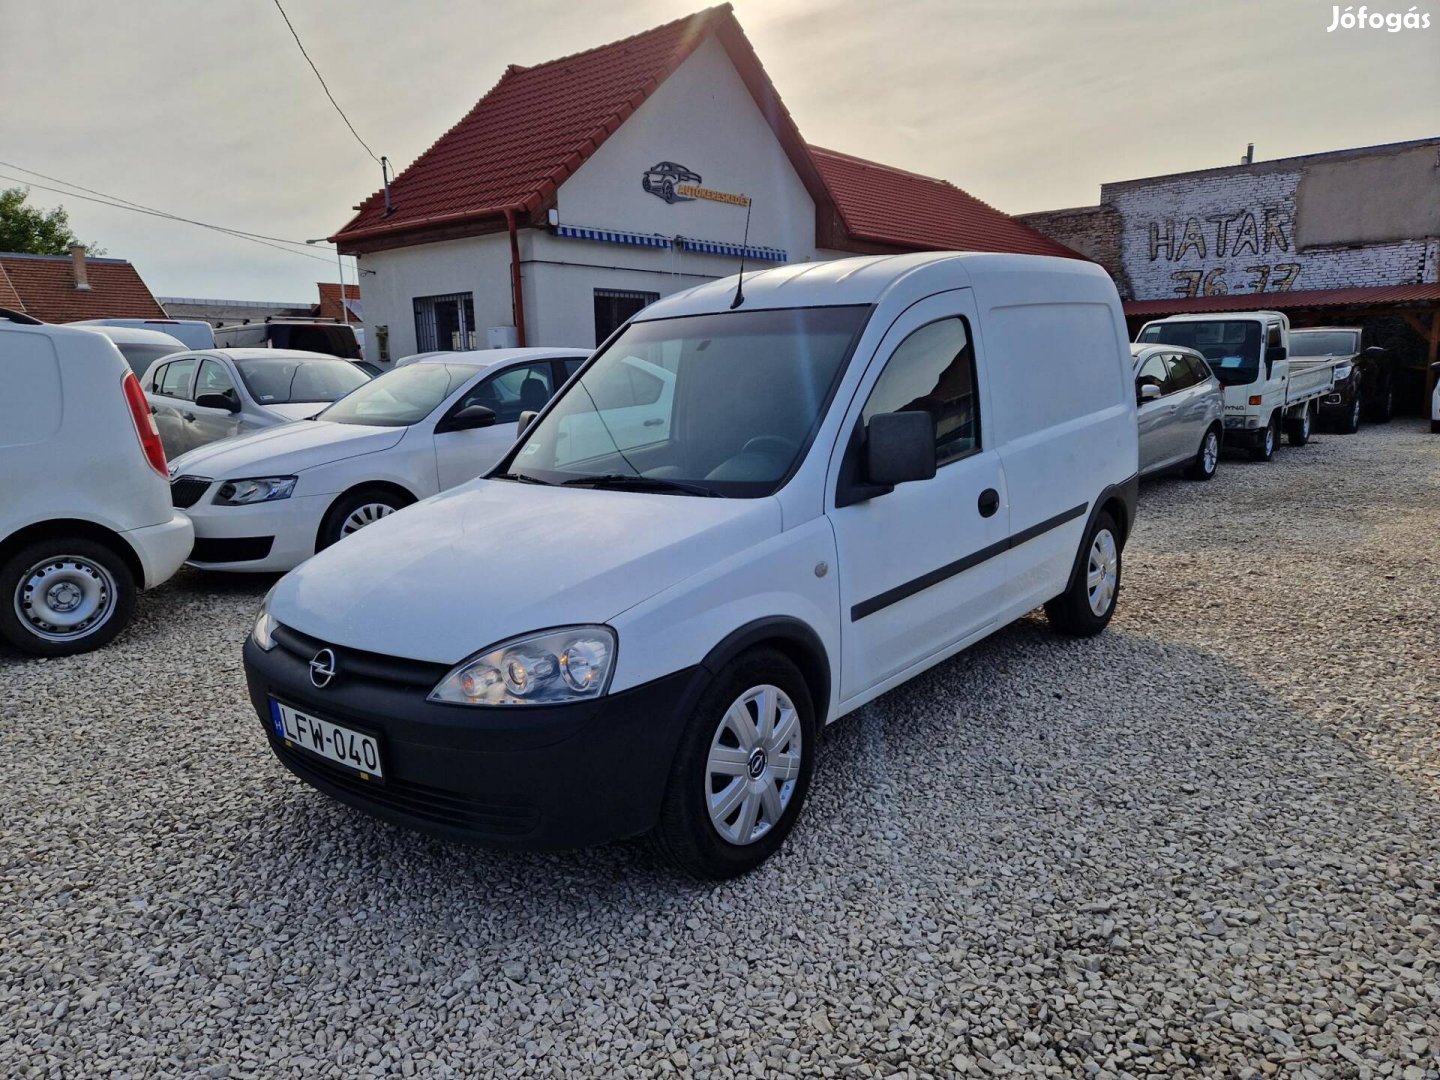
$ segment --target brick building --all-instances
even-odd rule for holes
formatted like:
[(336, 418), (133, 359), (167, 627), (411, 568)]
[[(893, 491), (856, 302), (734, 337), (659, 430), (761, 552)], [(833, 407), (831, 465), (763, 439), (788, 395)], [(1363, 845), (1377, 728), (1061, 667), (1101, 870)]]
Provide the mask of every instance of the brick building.
[(1419, 393), (1418, 371), (1440, 357), (1440, 137), (1436, 137), (1103, 184), (1098, 205), (1018, 215), (1021, 221), (1100, 262), (1113, 275), (1133, 329), (1148, 318), (1174, 313), (1262, 307), (1285, 310), (1295, 325), (1370, 324), (1414, 375), (1409, 380), (1412, 396)]

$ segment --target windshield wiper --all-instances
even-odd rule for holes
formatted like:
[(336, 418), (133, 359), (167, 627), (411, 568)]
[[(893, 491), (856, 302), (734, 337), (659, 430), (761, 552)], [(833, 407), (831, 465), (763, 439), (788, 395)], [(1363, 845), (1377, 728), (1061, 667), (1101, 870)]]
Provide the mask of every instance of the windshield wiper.
[(581, 476), (564, 481), (561, 486), (583, 486), (599, 488), (646, 490), (690, 494), (705, 497), (724, 497), (718, 490), (699, 484), (660, 477), (620, 474), (602, 474), (590, 476)]
[(523, 474), (506, 472), (490, 478), (546, 486), (551, 486), (550, 482), (539, 478)]

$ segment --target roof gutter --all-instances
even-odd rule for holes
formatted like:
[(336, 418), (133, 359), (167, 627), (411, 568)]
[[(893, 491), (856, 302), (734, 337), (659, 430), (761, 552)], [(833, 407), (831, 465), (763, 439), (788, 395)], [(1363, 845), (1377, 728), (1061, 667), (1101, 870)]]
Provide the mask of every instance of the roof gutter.
[(505, 206), (498, 206), (411, 219), (353, 230), (345, 229), (327, 238), (332, 243), (342, 243), (447, 225), (460, 224), (472, 221), (500, 218), (532, 208), (522, 202)]

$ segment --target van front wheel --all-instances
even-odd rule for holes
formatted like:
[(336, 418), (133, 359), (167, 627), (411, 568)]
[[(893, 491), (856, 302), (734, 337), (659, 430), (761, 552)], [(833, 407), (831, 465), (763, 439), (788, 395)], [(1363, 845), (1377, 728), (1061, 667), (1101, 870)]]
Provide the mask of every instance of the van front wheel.
[(1252, 460), (1261, 461), (1269, 461), (1273, 458), (1279, 435), (1278, 430), (1279, 424), (1278, 413), (1272, 415), (1259, 441), (1249, 449), (1249, 453)]
[(1121, 583), (1121, 556), (1120, 535), (1114, 520), (1108, 512), (1100, 512), (1091, 525), (1082, 548), (1080, 565), (1065, 593), (1045, 603), (1045, 611), (1051, 624), (1059, 633), (1079, 637), (1093, 636), (1105, 628), (1113, 614)]
[(738, 876), (756, 867), (780, 847), (800, 812), (810, 782), (815, 752), (815, 715), (807, 684), (797, 667), (779, 651), (761, 648), (738, 657), (716, 674), (691, 716), (673, 762), (658, 823), (652, 835), (656, 848), (679, 869), (695, 877), (715, 880)]

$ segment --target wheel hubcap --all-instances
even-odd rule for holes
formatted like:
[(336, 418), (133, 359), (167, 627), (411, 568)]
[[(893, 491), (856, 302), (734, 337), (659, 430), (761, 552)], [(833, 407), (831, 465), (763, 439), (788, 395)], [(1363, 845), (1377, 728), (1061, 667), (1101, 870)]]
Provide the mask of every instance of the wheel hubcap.
[(107, 621), (113, 609), (116, 586), (107, 568), (84, 558), (75, 556), (60, 556), (35, 564), (21, 579), (14, 596), (14, 607), (17, 615), (32, 633), (45, 640), (58, 641), (70, 640), (91, 633)]
[(1218, 461), (1219, 441), (1217, 436), (1212, 432), (1207, 435), (1203, 450), (1203, 466), (1207, 474), (1214, 471)]
[(349, 535), (395, 512), (395, 507), (382, 503), (377, 502), (364, 504), (353, 511), (345, 518), (341, 530), (341, 537)]
[(1118, 549), (1110, 530), (1101, 530), (1094, 538), (1089, 554), (1087, 572), (1087, 589), (1089, 602), (1093, 615), (1104, 616), (1112, 606), (1118, 581)]
[(802, 747), (798, 713), (790, 697), (778, 687), (767, 684), (749, 689), (734, 700), (721, 719), (714, 734), (706, 766), (706, 804), (713, 827), (726, 842), (741, 846), (756, 842), (775, 826), (791, 802), (800, 771)]
[(1274, 426), (1267, 427), (1265, 437), (1265, 449), (1267, 454), (1273, 450), (1274, 440)]
[(1309, 409), (1307, 407), (1302, 415), (1301, 428), (1302, 437), (1308, 437), (1311, 425), (1311, 417)]

